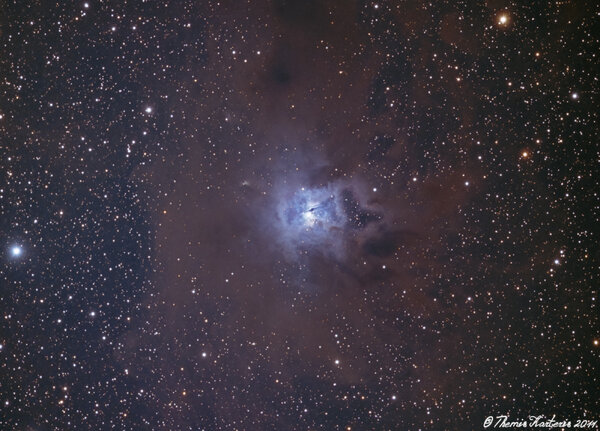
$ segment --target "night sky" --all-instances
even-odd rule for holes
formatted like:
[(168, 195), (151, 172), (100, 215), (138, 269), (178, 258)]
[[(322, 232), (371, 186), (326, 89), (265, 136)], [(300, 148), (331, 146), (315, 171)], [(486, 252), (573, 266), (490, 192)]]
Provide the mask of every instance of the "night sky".
[(0, 430), (158, 430), (255, 431), (480, 430), (487, 416), (508, 415), (515, 420), (538, 414), (562, 420), (600, 419), (600, 322), (597, 302), (600, 269), (599, 101), (600, 5), (595, 1), (370, 1), (356, 0), (86, 1), (67, 2), (5, 0), (0, 9)]

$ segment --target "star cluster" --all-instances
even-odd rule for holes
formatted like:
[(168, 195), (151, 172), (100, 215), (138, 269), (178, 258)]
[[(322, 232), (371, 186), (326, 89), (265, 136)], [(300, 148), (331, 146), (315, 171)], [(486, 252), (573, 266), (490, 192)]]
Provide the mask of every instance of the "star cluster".
[(485, 417), (506, 414), (515, 420), (538, 414), (561, 419), (599, 419), (598, 225), (600, 218), (598, 191), (598, 3), (590, 1), (537, 2), (288, 0), (216, 1), (169, 0), (161, 2), (91, 0), (83, 3), (5, 1), (0, 27), (0, 245), (0, 372), (0, 430), (453, 430), (482, 429)]

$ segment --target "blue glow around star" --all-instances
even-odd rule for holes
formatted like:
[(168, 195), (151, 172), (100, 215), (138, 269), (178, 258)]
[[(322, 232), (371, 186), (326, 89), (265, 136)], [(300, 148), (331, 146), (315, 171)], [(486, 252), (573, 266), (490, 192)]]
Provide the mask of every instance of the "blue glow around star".
[(304, 189), (295, 194), (284, 210), (285, 218), (285, 222), (293, 229), (301, 228), (314, 230), (321, 229), (326, 230), (333, 226), (339, 225), (343, 222), (343, 218), (340, 213), (336, 200), (336, 196), (325, 189), (308, 190)]
[(330, 184), (326, 186), (314, 188), (300, 187), (296, 191), (282, 195), (278, 202), (276, 227), (278, 231), (277, 239), (288, 257), (293, 256), (300, 252), (306, 252), (314, 250), (335, 255), (341, 254), (343, 239), (343, 233), (348, 221), (340, 197), (338, 186)]

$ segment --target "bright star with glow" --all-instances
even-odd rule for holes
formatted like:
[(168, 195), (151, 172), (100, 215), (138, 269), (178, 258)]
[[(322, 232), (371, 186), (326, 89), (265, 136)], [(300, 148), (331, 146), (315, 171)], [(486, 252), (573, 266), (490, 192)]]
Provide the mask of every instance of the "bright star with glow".
[(299, 250), (304, 252), (309, 249), (331, 252), (335, 254), (341, 251), (342, 233), (347, 221), (339, 194), (337, 185), (331, 184), (323, 187), (309, 188), (303, 187), (292, 193), (286, 192), (280, 199), (277, 206), (277, 216), (275, 225), (278, 231), (277, 239), (285, 252), (289, 256), (296, 255)]
[(307, 227), (309, 227), (313, 225), (317, 222), (317, 217), (315, 212), (318, 208), (319, 207), (318, 203), (309, 203), (307, 209), (302, 214), (304, 222)]
[(508, 27), (510, 23), (510, 17), (509, 13), (505, 11), (506, 12), (502, 12), (496, 16), (497, 21), (496, 22), (499, 27)]
[(12, 256), (15, 257), (19, 257), (22, 253), (22, 249), (20, 246), (16, 245), (12, 247), (10, 251)]

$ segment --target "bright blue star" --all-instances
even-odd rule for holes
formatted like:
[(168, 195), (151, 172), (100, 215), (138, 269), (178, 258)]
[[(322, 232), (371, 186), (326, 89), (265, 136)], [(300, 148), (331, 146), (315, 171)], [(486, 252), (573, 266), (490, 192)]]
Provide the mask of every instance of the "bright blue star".
[(14, 257), (19, 257), (22, 253), (22, 249), (20, 246), (16, 245), (14, 246), (12, 246), (10, 252), (11, 250), (11, 255)]
[(330, 191), (325, 189), (307, 190), (304, 189), (294, 195), (294, 197), (284, 206), (284, 221), (287, 225), (287, 229), (304, 231), (309, 230), (321, 230), (326, 231), (335, 226), (341, 227), (344, 221), (338, 204), (335, 197)]
[(328, 185), (323, 187), (307, 188), (302, 187), (291, 193), (284, 194), (278, 202), (276, 225), (278, 231), (277, 240), (282, 247), (287, 257), (297, 256), (298, 252), (305, 253), (310, 250), (317, 250), (323, 253), (330, 253), (334, 255), (342, 254), (343, 233), (347, 220), (340, 201), (339, 192), (337, 185)]

